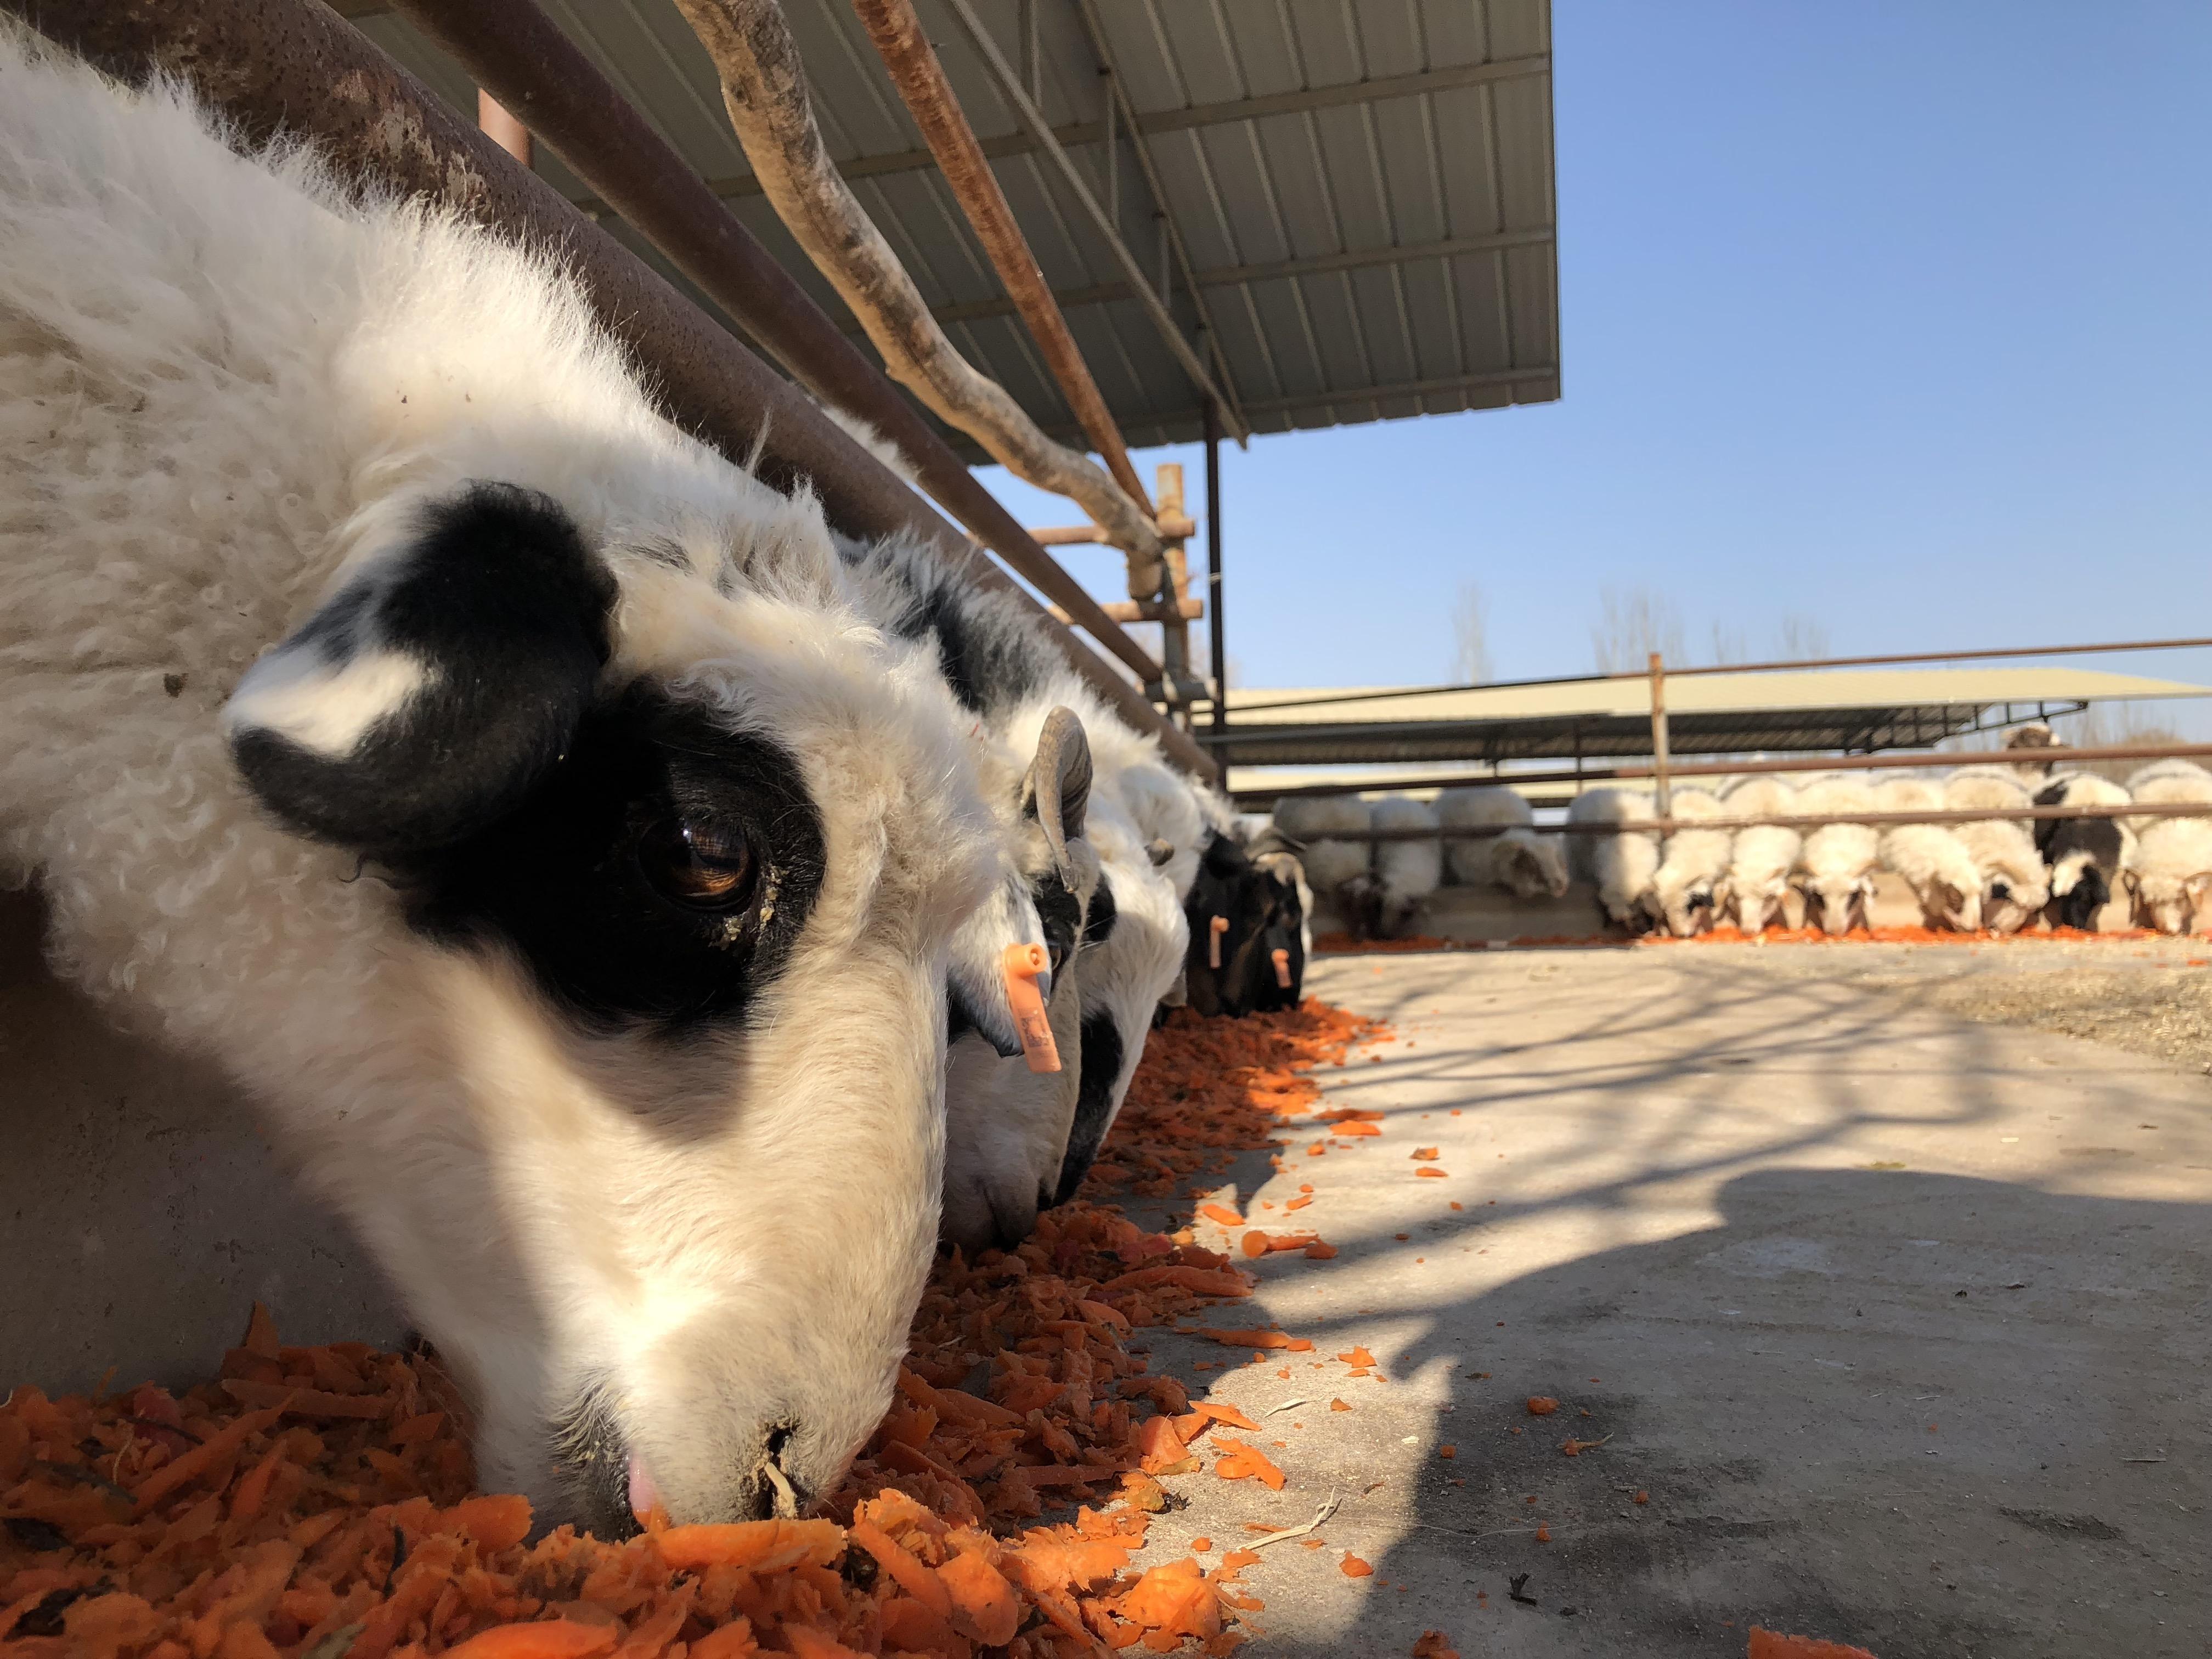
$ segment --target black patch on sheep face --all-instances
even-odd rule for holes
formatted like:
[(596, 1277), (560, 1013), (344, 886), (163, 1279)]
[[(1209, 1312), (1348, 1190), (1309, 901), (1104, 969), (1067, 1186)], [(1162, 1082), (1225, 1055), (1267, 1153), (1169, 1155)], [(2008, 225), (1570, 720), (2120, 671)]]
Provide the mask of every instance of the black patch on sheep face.
[(1115, 1110), (1115, 1088), (1126, 1054), (1121, 1035), (1112, 1016), (1103, 1009), (1085, 1013), (1080, 1024), (1080, 1055), (1078, 1103), (1052, 1204), (1064, 1204), (1072, 1198), (1097, 1158)]
[(872, 546), (841, 542), (840, 553), (850, 565), (882, 571), (904, 587), (910, 601), (891, 627), (897, 636), (910, 641), (935, 640), (941, 671), (957, 700), (969, 710), (982, 713), (1011, 708), (1042, 688), (1056, 667), (1057, 656), (1032, 627), (1002, 611), (987, 595), (945, 574), (916, 548), (897, 541)]
[(1101, 878), (1092, 895), (1084, 924), (1081, 941), (1083, 949), (1088, 950), (1102, 946), (1110, 939), (1118, 921), (1118, 903), (1114, 895), (1110, 874), (1102, 872)]
[[(590, 702), (610, 652), (609, 620), (617, 584), (562, 507), (547, 496), (507, 483), (478, 483), (425, 513), (416, 540), (350, 582), (246, 678), (231, 740), (235, 763), (258, 799), (292, 830), (380, 858), (401, 857), (456, 842), (488, 820), (514, 810), (557, 761)], [(254, 689), (305, 669), (341, 670), (367, 652), (405, 657), (425, 669), (424, 682), (367, 727), (349, 753), (326, 753), (253, 721)]]
[(2081, 871), (2075, 886), (2066, 894), (2060, 896), (2058, 902), (2060, 925), (2082, 931), (2094, 930), (2099, 914), (2110, 901), (2112, 893), (2103, 872), (2093, 864)]
[(491, 939), (511, 945), (550, 995), (589, 1020), (611, 1024), (647, 1020), (679, 1030), (701, 1020), (738, 1018), (787, 961), (817, 896), (826, 867), (823, 828), (793, 758), (766, 738), (726, 731), (705, 712), (641, 684), (585, 716), (562, 762), (514, 809), (453, 847), (412, 863), (412, 922), (428, 935), (459, 945)]
[[(1080, 896), (1066, 887), (1056, 872), (1048, 872), (1031, 884), (1032, 898), (1041, 922), (1056, 988), (1058, 973), (1073, 954), (1086, 929), (1085, 907)], [(1101, 881), (1098, 890), (1103, 891), (1104, 883)]]

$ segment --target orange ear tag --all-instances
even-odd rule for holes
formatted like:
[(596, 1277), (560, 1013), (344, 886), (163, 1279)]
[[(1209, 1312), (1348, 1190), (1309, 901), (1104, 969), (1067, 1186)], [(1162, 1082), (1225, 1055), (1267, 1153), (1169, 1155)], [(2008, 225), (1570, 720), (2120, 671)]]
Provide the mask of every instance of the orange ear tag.
[(1035, 1073), (1057, 1073), (1062, 1068), (1036, 977), (1048, 970), (1049, 959), (1044, 946), (1017, 944), (1006, 947), (1004, 958), (1007, 993), (1029, 1069)]
[(1276, 948), (1271, 954), (1278, 982), (1279, 988), (1288, 989), (1292, 986), (1288, 950), (1285, 948)]
[(1229, 930), (1230, 923), (1227, 918), (1217, 915), (1210, 920), (1209, 958), (1209, 969), (1218, 970), (1221, 967), (1221, 938)]

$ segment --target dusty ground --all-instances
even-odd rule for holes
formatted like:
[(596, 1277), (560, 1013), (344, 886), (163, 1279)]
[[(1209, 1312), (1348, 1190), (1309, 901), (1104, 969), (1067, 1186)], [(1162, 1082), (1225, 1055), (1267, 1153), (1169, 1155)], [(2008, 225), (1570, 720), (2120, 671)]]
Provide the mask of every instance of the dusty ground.
[[(1254, 1524), (1296, 1525), (1336, 1494), (1322, 1549), (1277, 1543), (1248, 1574), (1263, 1655), (1407, 1654), (1423, 1630), (1443, 1630), (1463, 1655), (1741, 1656), (1751, 1622), (1864, 1644), (1881, 1657), (2201, 1655), (2212, 1650), (2206, 1392), (2212, 1096), (2198, 943), (2090, 945), (1703, 947), (1331, 958), (1315, 964), (1310, 989), (1396, 1023), (1401, 1040), (1329, 1077), (1332, 1102), (1384, 1111), (1383, 1134), (1310, 1153), (1310, 1133), (1217, 1193), (1266, 1227), (1312, 1224), (1343, 1252), (1334, 1262), (1267, 1257), (1259, 1304), (1314, 1352), (1254, 1356), (1187, 1335), (1156, 1338), (1154, 1362), (1244, 1407), (1289, 1478), (1279, 1494), (1198, 1473), (1167, 1483), (1189, 1502), (1154, 1534), (1178, 1554), (1205, 1537), (1217, 1559)], [(1335, 1354), (1369, 1347), (1384, 1377), (1356, 1378)], [(1431, 1146), (1448, 1179), (1418, 1178), (1413, 1151)], [(1376, 1568), (1358, 1580), (1339, 1569), (1348, 1549)], [(1305, 1183), (1316, 1198), (1293, 1217), (1280, 1207)], [(1540, 1394), (1564, 1403), (1540, 1419), (1523, 1403)], [(1562, 1443), (1607, 1438), (1572, 1458)]]

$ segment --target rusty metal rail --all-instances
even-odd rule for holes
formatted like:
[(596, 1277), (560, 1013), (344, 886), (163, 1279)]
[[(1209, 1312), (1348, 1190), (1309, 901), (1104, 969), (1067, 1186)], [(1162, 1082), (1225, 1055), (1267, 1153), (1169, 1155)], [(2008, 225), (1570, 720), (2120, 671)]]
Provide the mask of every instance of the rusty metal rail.
[(1027, 532), (881, 373), (533, 0), (396, 0), (396, 8), (561, 157), (604, 202), (663, 253), (817, 398), (867, 421), (899, 451), (927, 492), (1144, 680), (1158, 672), (1149, 656)]
[[(1804, 756), (1773, 760), (1668, 763), (1668, 776), (1676, 783), (1686, 778), (1732, 777), (1758, 774), (1821, 774), (1838, 771), (1928, 769), (1974, 764), (2014, 765), (2026, 757), (2048, 758), (2055, 763), (2130, 759), (2212, 758), (2212, 744), (2145, 744), (2076, 748), (2062, 746), (2021, 750), (1892, 751), (1865, 757)], [(1656, 766), (1632, 763), (1613, 766), (1371, 781), (1358, 778), (1287, 787), (1273, 793), (1273, 799), (1467, 787), (1510, 787), (1642, 781), (1656, 776)], [(1261, 798), (1267, 791), (1255, 788), (1237, 791), (1240, 798)]]
[(1083, 431), (1114, 477), (1140, 510), (1150, 515), (1153, 506), (1127, 453), (1127, 446), (950, 82), (910, 0), (854, 0), (855, 9), (933, 157)]
[[(55, 41), (131, 80), (160, 70), (187, 81), (250, 137), (264, 141), (282, 132), (311, 138), (330, 159), (406, 193), (423, 195), (563, 259), (599, 322), (653, 376), (672, 420), (740, 464), (759, 447), (761, 475), (782, 489), (812, 483), (837, 527), (863, 538), (912, 532), (977, 585), (1012, 594), (1033, 611), (1079, 673), (1136, 729), (1153, 732), (1176, 763), (1208, 780), (1217, 769), (1199, 745), (1153, 710), (1133, 685), (1054, 622), (824, 414), (597, 225), (439, 100), (326, 6), (307, 0), (0, 0), (0, 6)], [(529, 121), (527, 88), (491, 87), (494, 95)], [(498, 6), (503, 26), (517, 14)]]
[(1771, 825), (1801, 830), (1841, 824), (1881, 828), (1915, 824), (1934, 825), (2004, 820), (2031, 820), (2212, 817), (2212, 803), (2130, 803), (2124, 805), (2094, 805), (1787, 816), (1736, 817), (1692, 819), (1659, 818), (1636, 821), (1375, 830), (1315, 836), (1310, 840), (1373, 843), (1491, 838), (1516, 829), (1538, 834), (1654, 835), (1662, 838), (1685, 830), (1736, 830)]

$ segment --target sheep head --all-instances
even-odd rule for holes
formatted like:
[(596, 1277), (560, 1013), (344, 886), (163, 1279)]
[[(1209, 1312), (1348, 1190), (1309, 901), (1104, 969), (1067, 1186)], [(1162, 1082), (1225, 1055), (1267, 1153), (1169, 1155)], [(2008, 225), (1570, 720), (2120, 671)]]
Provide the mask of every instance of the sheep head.
[[(1004, 838), (1002, 874), (990, 902), (963, 927), (955, 942), (951, 985), (955, 1024), (947, 1076), (947, 1152), (942, 1237), (972, 1254), (988, 1247), (1011, 1248), (1030, 1234), (1039, 1208), (1053, 1200), (1079, 1084), (1081, 999), (1067, 983), (1067, 972), (1097, 910), (1110, 916), (1111, 894), (1103, 885), (1100, 857), (1086, 835), (1091, 808), (1092, 765), (1086, 733), (1072, 709), (1053, 706), (1019, 735), (1028, 755), (1017, 765), (1016, 736), (994, 739)], [(1038, 1073), (1026, 1061), (1008, 996), (1005, 966), (1007, 947), (1034, 943), (1045, 948), (1049, 972), (1039, 980), (1060, 1063), (1057, 1070)]]
[[(347, 1211), (471, 1395), (481, 1480), (530, 1496), (540, 1519), (621, 1536), (655, 1503), (679, 1521), (732, 1521), (803, 1507), (832, 1488), (888, 1405), (934, 1243), (942, 1175), (946, 966), (955, 933), (987, 890), (997, 840), (964, 747), (966, 724), (928, 656), (843, 605), (819, 514), (732, 473), (717, 501), (612, 532), (583, 483), (572, 501), (497, 483), (376, 512), (328, 600), (243, 678), (223, 716), (238, 773), (275, 823), (256, 857), (288, 877), (262, 898), (267, 933), (288, 945), (245, 1009), (239, 1062), (286, 1126), (308, 1172)], [(367, 859), (387, 882), (351, 879)]]

